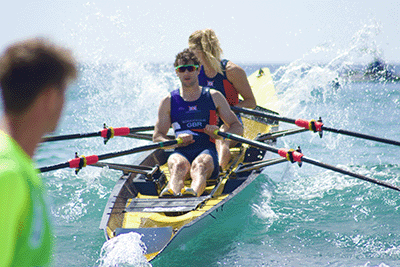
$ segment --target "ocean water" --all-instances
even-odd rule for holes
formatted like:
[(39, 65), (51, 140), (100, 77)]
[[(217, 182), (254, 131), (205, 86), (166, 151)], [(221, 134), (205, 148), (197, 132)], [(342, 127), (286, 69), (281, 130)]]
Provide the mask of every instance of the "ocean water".
[[(84, 168), (76, 176), (73, 169), (56, 170), (42, 175), (47, 190), (56, 239), (53, 261), (53, 266), (174, 266), (177, 256), (181, 266), (400, 266), (400, 196), (399, 192), (304, 163), (302, 167), (288, 162), (267, 168), (256, 180), (254, 194), (244, 201), (245, 205), (240, 211), (246, 219), (228, 222), (211, 236), (206, 234), (195, 236), (190, 244), (184, 244), (176, 251), (149, 264), (144, 263), (139, 236), (131, 235), (105, 244), (104, 235), (99, 226), (104, 207), (121, 172), (93, 167)], [(352, 82), (345, 79), (343, 74), (355, 67), (364, 66), (376, 56), (374, 25), (366, 25), (349, 40), (348, 48), (338, 51), (332, 43), (317, 46), (301, 59), (286, 64), (240, 64), (249, 75), (261, 67), (270, 67), (279, 99), (280, 115), (292, 118), (317, 119), (321, 116), (326, 126), (344, 129), (400, 141), (400, 84), (383, 80), (376, 82)], [(99, 57), (95, 62), (80, 65), (80, 79), (68, 90), (66, 106), (56, 134), (84, 133), (98, 131), (106, 124), (113, 127), (154, 125), (160, 100), (179, 84), (170, 63), (149, 63), (126, 59), (110, 62)], [(399, 186), (400, 182), (399, 147), (326, 132), (321, 139), (317, 133), (307, 132), (278, 139), (278, 148), (301, 148), (305, 156)], [(81, 155), (100, 154), (124, 150), (149, 143), (149, 141), (116, 137), (104, 145), (101, 137), (41, 144), (35, 158), (39, 168), (67, 161), (74, 157), (75, 152)], [(109, 162), (130, 163), (141, 155), (136, 154), (109, 160)], [(281, 129), (291, 129), (293, 125), (281, 123)], [(332, 86), (332, 81), (336, 78), (341, 86)]]

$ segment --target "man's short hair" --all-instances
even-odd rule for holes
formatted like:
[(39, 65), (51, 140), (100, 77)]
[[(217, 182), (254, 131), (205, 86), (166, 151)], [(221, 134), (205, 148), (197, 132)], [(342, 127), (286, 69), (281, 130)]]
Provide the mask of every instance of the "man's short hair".
[(174, 63), (174, 67), (178, 66), (178, 61), (181, 60), (182, 60), (184, 64), (186, 64), (190, 61), (192, 61), (194, 65), (200, 65), (200, 63), (199, 61), (193, 52), (188, 48), (186, 48), (181, 52), (176, 55), (176, 58)]
[(2, 91), (3, 101), (6, 113), (14, 114), (18, 114), (27, 110), (41, 92), (49, 86), (54, 86), (63, 90), (69, 81), (76, 79), (77, 75), (77, 67), (71, 51), (58, 46), (43, 38), (35, 38), (18, 42), (9, 46), (0, 58), (0, 84)]

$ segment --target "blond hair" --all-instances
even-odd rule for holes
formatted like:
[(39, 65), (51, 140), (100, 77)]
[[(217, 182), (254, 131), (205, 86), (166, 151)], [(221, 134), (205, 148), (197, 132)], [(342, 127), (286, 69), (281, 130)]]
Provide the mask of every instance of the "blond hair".
[(223, 52), (220, 46), (220, 43), (213, 29), (205, 29), (203, 30), (198, 30), (191, 34), (189, 38), (189, 47), (192, 49), (198, 49), (202, 51), (205, 55), (206, 59), (211, 65), (216, 72), (223, 74), (221, 63), (221, 57)]

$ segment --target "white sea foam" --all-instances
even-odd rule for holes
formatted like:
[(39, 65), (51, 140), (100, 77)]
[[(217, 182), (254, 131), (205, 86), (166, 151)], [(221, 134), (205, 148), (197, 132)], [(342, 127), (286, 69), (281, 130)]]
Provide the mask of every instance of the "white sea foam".
[[(311, 104), (317, 101), (326, 102), (328, 97), (334, 94), (340, 87), (335, 86), (344, 86), (347, 82), (344, 77), (347, 73), (352, 71), (360, 64), (367, 64), (377, 58), (382, 58), (383, 54), (375, 40), (382, 27), (379, 23), (372, 21), (354, 34), (347, 46), (339, 48), (334, 42), (318, 45), (313, 48), (300, 59), (294, 61), (287, 65), (281, 66), (277, 71), (273, 73), (273, 78), (280, 103), (282, 115), (300, 115), (304, 114), (308, 115), (313, 112), (306, 104)], [(314, 62), (316, 58), (323, 60), (318, 63)]]
[(130, 233), (118, 235), (118, 236), (111, 239), (104, 243), (101, 249), (100, 256), (97, 262), (100, 263), (99, 267), (124, 266), (141, 266), (139, 267), (153, 266), (149, 263), (148, 263), (144, 255), (146, 249), (145, 245), (141, 240), (141, 235), (137, 233), (131, 232)]

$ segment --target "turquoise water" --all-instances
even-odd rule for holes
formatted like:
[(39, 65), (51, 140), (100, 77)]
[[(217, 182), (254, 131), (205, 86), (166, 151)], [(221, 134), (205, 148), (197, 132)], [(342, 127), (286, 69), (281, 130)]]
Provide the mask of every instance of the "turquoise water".
[[(304, 163), (300, 169), (296, 164), (284, 163), (267, 169), (254, 183), (254, 194), (247, 199), (243, 199), (239, 214), (235, 219), (194, 238), (190, 243), (184, 244), (174, 252), (151, 263), (154, 266), (397, 266), (400, 259), (400, 243), (399, 214), (400, 200), (398, 192)], [(271, 68), (280, 101), (281, 115), (293, 118), (317, 119), (321, 116), (326, 126), (345, 129), (392, 139), (399, 140), (400, 95), (398, 83), (359, 83), (342, 81), (340, 88), (333, 88), (327, 78), (333, 70), (313, 64), (301, 68), (288, 64), (266, 66)], [(151, 125), (155, 123), (157, 107), (160, 99), (178, 84), (169, 64), (152, 65), (127, 62), (122, 64), (82, 66), (80, 80), (68, 91), (68, 100), (57, 134), (81, 133), (99, 131), (104, 123), (112, 127)], [(112, 253), (100, 254), (105, 241), (103, 232), (98, 229), (103, 209), (120, 172), (87, 166), (77, 176), (71, 168), (43, 174), (43, 179), (47, 187), (57, 244), (54, 253), (53, 266), (107, 266), (111, 261), (119, 266), (141, 266), (142, 258), (137, 248), (139, 240), (122, 240)], [(398, 161), (398, 147), (325, 132), (322, 140), (317, 134), (306, 132), (278, 140), (277, 147), (294, 148), (301, 147), (305, 156), (400, 186), (400, 168)], [(60, 163), (72, 158), (75, 152), (85, 155), (99, 154), (124, 150), (148, 143), (148, 141), (116, 137), (104, 145), (101, 137), (42, 144), (35, 158), (39, 167)], [(108, 161), (128, 163), (141, 155), (137, 154)], [(248, 75), (261, 66), (255, 65), (243, 65)], [(293, 128), (290, 124), (281, 123), (281, 129)], [(286, 79), (287, 74), (294, 78), (290, 81)], [(320, 71), (319, 76), (312, 73)], [(123, 253), (127, 248), (129, 255)]]
[[(248, 198), (242, 199), (233, 219), (194, 237), (190, 243), (184, 244), (172, 253), (152, 262), (152, 266), (398, 266), (400, 259), (400, 237), (399, 220), (400, 196), (398, 192), (304, 163), (300, 169), (296, 164), (284, 163), (267, 168), (252, 185), (254, 193)], [(350, 40), (347, 50), (337, 50), (333, 44), (316, 47), (312, 53), (312, 61), (307, 61), (308, 55), (299, 60), (285, 64), (241, 64), (249, 75), (260, 67), (270, 67), (278, 95), (281, 115), (289, 118), (322, 119), (326, 126), (345, 129), (391, 139), (399, 140), (400, 97), (399, 84), (388, 82), (348, 82), (341, 75), (362, 62), (374, 58), (375, 36), (369, 32), (370, 26), (366, 26)], [(56, 134), (84, 133), (98, 131), (106, 124), (113, 127), (154, 125), (159, 101), (179, 84), (170, 64), (150, 64), (127, 59), (118, 59), (112, 64), (103, 61), (100, 55), (95, 55), (96, 62), (80, 65), (80, 78), (68, 91), (66, 107)], [(106, 242), (107, 250), (102, 251), (105, 238), (99, 226), (104, 207), (120, 172), (92, 167), (86, 167), (77, 176), (71, 168), (42, 174), (47, 189), (56, 238), (53, 266), (145, 266), (138, 237), (129, 236), (114, 243)], [(307, 132), (278, 139), (277, 147), (301, 148), (305, 156), (364, 175), (400, 186), (400, 166), (398, 160), (398, 147), (325, 132), (322, 139), (315, 133)], [(101, 137), (41, 144), (35, 159), (39, 168), (67, 161), (77, 152), (81, 155), (100, 154), (124, 150), (150, 143), (147, 141), (116, 137), (104, 145)], [(107, 161), (129, 163), (141, 155), (136, 154)], [(281, 129), (293, 129), (293, 125), (281, 123)], [(332, 82), (337, 76), (341, 87), (333, 87)], [(316, 58), (326, 63), (314, 63)]]

